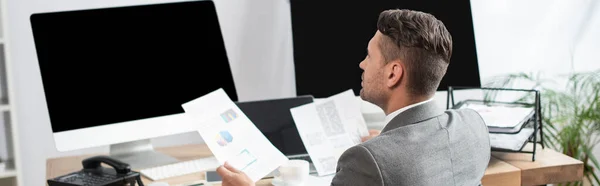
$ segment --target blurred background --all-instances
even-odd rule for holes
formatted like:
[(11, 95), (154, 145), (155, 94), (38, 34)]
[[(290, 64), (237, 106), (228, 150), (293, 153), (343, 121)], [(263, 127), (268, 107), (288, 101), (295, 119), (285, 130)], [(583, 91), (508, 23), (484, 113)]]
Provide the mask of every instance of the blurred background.
[[(499, 76), (517, 73), (535, 74), (548, 79), (553, 79), (557, 83), (548, 85), (560, 89), (566, 85), (565, 77), (571, 73), (593, 71), (600, 68), (600, 5), (597, 0), (471, 0), (472, 11), (479, 69), (482, 84), (493, 81)], [(11, 149), (18, 152), (20, 164), (18, 172), (23, 185), (43, 185), (46, 179), (46, 159), (65, 156), (102, 152), (107, 152), (107, 147), (94, 148), (69, 152), (58, 152), (55, 148), (49, 121), (38, 116), (45, 114), (40, 104), (43, 92), (37, 66), (37, 61), (29, 18), (32, 13), (65, 10), (131, 5), (161, 2), (173, 2), (165, 0), (2, 0), (1, 37), (8, 47), (3, 54), (8, 58), (11, 71), (8, 75), (13, 89), (13, 100), (15, 112), (13, 122), (17, 123), (18, 130), (11, 130), (0, 124), (0, 136), (15, 131), (19, 134), (12, 134), (19, 145)], [(245, 101), (296, 96), (294, 72), (291, 23), (289, 2), (285, 0), (215, 0), (226, 48), (240, 101)], [(196, 133), (187, 133), (182, 135), (170, 136), (153, 139), (155, 146), (203, 142)], [(4, 137), (0, 137), (0, 158), (9, 157), (9, 142)], [(441, 91), (436, 99), (442, 106), (446, 103), (445, 92)], [(594, 148), (594, 154), (600, 154), (600, 149)], [(515, 87), (531, 85), (515, 85)]]

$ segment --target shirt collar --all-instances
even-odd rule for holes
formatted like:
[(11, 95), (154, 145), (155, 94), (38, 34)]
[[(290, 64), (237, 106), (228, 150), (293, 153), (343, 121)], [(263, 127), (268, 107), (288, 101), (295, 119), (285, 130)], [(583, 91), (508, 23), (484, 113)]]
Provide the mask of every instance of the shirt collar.
[(421, 102), (409, 105), (405, 107), (399, 109), (389, 114), (385, 117), (385, 123), (386, 125), (394, 118), (401, 113), (411, 108), (424, 104), (433, 100), (433, 97), (429, 99)]

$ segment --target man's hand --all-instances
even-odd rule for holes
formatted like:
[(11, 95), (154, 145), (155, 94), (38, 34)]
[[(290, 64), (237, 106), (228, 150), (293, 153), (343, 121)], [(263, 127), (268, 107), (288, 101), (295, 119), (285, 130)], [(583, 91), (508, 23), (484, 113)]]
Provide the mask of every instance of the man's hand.
[(221, 176), (222, 180), (222, 186), (255, 186), (255, 183), (244, 173), (238, 170), (226, 162), (223, 166), (218, 167), (216, 171)]
[(373, 129), (369, 130), (369, 136), (365, 136), (361, 137), (361, 141), (364, 142), (373, 138), (379, 135), (381, 132), (380, 130), (376, 130)]

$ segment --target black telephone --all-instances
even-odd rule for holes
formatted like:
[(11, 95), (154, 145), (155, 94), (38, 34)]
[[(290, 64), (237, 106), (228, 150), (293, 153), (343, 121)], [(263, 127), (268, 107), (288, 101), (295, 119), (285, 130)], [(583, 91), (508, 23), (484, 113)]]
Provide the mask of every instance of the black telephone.
[[(135, 186), (137, 181), (138, 186), (143, 186), (139, 172), (131, 171), (129, 164), (119, 161), (107, 156), (94, 156), (86, 159), (82, 161), (83, 169), (79, 171), (47, 180), (49, 186)], [(103, 167), (100, 163), (104, 163), (112, 167), (112, 168)]]

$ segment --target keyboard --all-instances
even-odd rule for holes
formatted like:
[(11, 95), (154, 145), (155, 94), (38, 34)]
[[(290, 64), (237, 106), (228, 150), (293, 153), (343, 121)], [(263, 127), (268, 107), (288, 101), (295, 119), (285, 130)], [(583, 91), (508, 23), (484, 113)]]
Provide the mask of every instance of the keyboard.
[(204, 172), (210, 170), (214, 170), (221, 165), (213, 155), (212, 157), (205, 158), (187, 161), (184, 161), (176, 163), (157, 167), (147, 168), (140, 170), (140, 173), (146, 177), (154, 181), (174, 177), (181, 176), (193, 173)]

